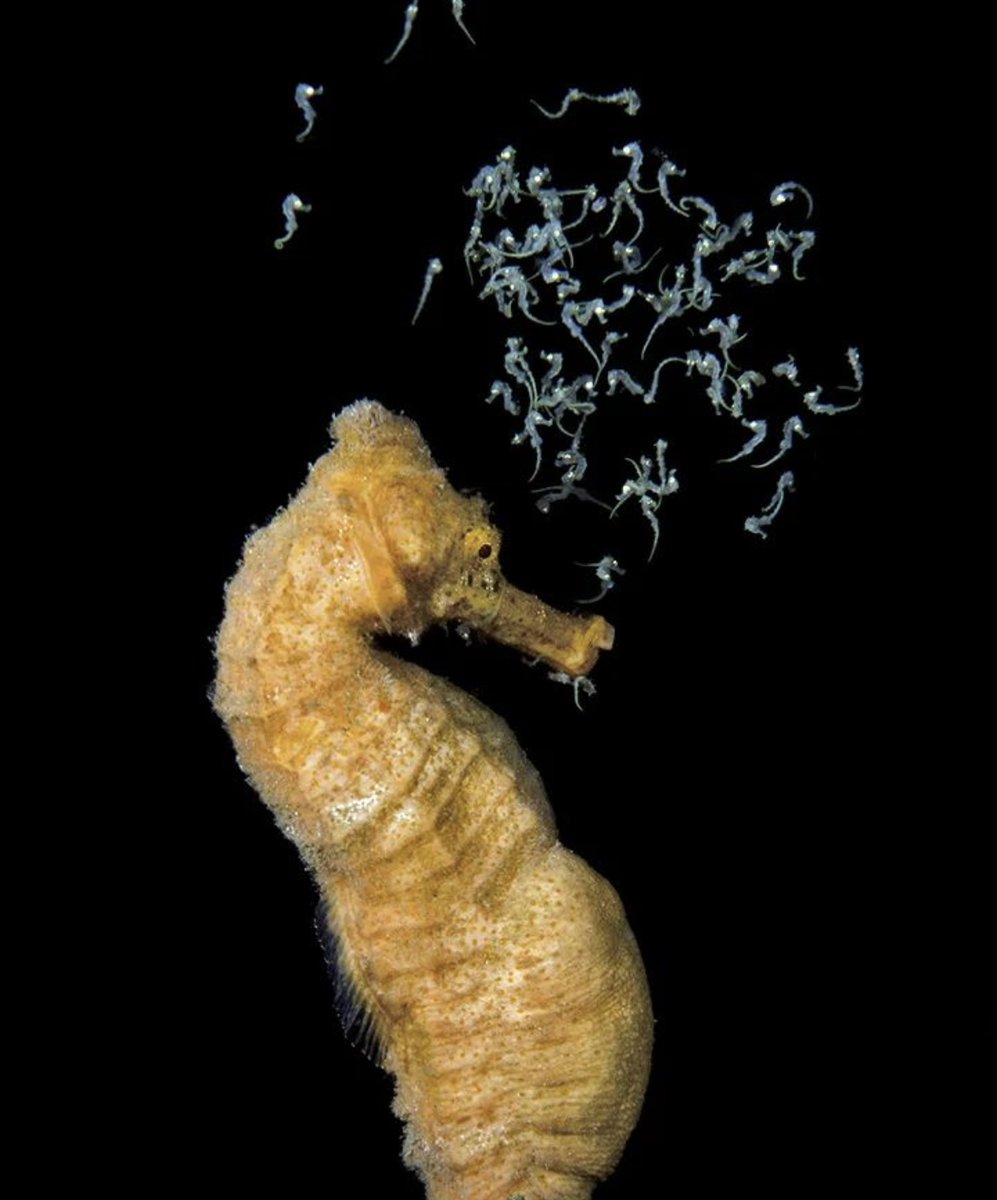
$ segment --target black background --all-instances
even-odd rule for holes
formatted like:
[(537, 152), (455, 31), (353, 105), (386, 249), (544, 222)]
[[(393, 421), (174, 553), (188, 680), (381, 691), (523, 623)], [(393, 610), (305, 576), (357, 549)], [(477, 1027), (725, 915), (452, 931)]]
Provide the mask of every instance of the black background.
[[(270, 519), (327, 447), (329, 418), (363, 395), (413, 416), (454, 485), (490, 498), (509, 579), (565, 609), (595, 590), (583, 563), (612, 551), (628, 571), (599, 607), (618, 631), (583, 708), (508, 650), (434, 631), (411, 656), (466, 687), (508, 720), (545, 781), (563, 840), (615, 884), (643, 951), (659, 1023), (646, 1108), (618, 1169), (598, 1196), (712, 1196), (754, 1186), (773, 1196), (838, 1192), (860, 1174), (874, 1187), (934, 1159), (938, 1137), (913, 1133), (939, 1061), (960, 1051), (918, 1038), (928, 974), (951, 949), (936, 900), (946, 850), (923, 854), (936, 817), (931, 798), (912, 806), (907, 780), (931, 768), (908, 698), (933, 651), (913, 655), (897, 620), (915, 586), (905, 508), (916, 467), (900, 447), (918, 400), (899, 386), (888, 318), (893, 293), (890, 200), (902, 163), (896, 45), (863, 30), (860, 13), (666, 11), (661, 5), (467, 2), (468, 44), (443, 1), (424, 0), (409, 45), (385, 67), (403, 23), (398, 4), (288, 8), (237, 36), (193, 97), (198, 134), (166, 162), (189, 181), (182, 212), (198, 265), (166, 327), (190, 368), (171, 396), (169, 420), (183, 431), (168, 592), (183, 646), (166, 668), (183, 693), (168, 734), (183, 750), (157, 784), (168, 794), (147, 892), (159, 896), (154, 929), (132, 946), (133, 985), (120, 1002), (135, 1029), (136, 1078), (160, 1170), (200, 1186), (420, 1197), (422, 1185), (399, 1162), (401, 1127), (389, 1109), (392, 1084), (341, 1037), (312, 917), (317, 897), (294, 852), (238, 772), (226, 734), (210, 709), (211, 639), (245, 533)], [(573, 502), (536, 512), (527, 450), (510, 446), (510, 418), (484, 401), (511, 332), (540, 348), (547, 331), (509, 324), (473, 295), (460, 257), (472, 206), (460, 189), (507, 144), (566, 179), (615, 181), (624, 171), (608, 150), (634, 138), (667, 152), (726, 217), (754, 207), (761, 227), (772, 186), (797, 179), (814, 193), (817, 247), (806, 259), (807, 283), (739, 293), (734, 308), (764, 353), (790, 351), (823, 382), (846, 381), (845, 346), (861, 347), (867, 382), (859, 410), (819, 422), (790, 458), (798, 485), (764, 542), (741, 528), (773, 490), (714, 460), (737, 448), (700, 419), (623, 397), (598, 426), (592, 490), (612, 497), (625, 459), (666, 435), (684, 487), (661, 507), (661, 544), (648, 564), (649, 528), (625, 508), (613, 520)], [(636, 87), (641, 113), (577, 104), (561, 122), (547, 122), (528, 100), (554, 107), (572, 85), (601, 94)], [(293, 88), (301, 80), (324, 85), (314, 135), (300, 146)], [(275, 253), (281, 199), (293, 190), (314, 205), (290, 245)], [(418, 325), (409, 325), (428, 257), (445, 261)]]

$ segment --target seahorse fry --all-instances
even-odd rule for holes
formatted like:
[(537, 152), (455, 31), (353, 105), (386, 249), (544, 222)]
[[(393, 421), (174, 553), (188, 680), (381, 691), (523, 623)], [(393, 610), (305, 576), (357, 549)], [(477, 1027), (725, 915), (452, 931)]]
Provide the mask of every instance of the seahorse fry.
[(499, 568), (500, 533), (488, 520), (484, 501), (457, 493), (434, 462), (415, 424), (370, 401), (358, 401), (333, 419), (334, 448), (314, 465), (301, 491), (269, 525), (249, 536), (239, 569), (227, 588), (225, 616), (218, 635), (214, 704), (232, 736), (242, 768), (306, 863), (321, 891), (341, 976), (377, 1047), (380, 1064), (396, 1077), (394, 1110), (405, 1123), (403, 1160), (422, 1177), (428, 1200), (584, 1200), (613, 1169), (640, 1111), (649, 1069), (653, 1020), (643, 963), (617, 894), (605, 880), (560, 844), (541, 780), (503, 720), (459, 688), (378, 646), (377, 634), (418, 635), (434, 624), (457, 620), (576, 677), (587, 673), (614, 636), (604, 618), (566, 616), (506, 583)]

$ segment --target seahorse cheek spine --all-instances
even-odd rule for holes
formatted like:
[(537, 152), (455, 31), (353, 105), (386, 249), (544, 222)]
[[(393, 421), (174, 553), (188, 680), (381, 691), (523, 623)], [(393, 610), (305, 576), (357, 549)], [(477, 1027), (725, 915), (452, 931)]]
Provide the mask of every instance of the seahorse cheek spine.
[[(343, 972), (381, 1047), (383, 1065), (397, 1076), (396, 1110), (407, 1124), (404, 1158), (424, 1178), (430, 1200), (582, 1199), (613, 1168), (639, 1111), (650, 1061), (651, 1015), (642, 963), (616, 894), (604, 880), (560, 845), (541, 783), (502, 720), (450, 684), (372, 647), (368, 634), (382, 628), (420, 632), (452, 592), (434, 580), (440, 561), (470, 577), (482, 523), (482, 507), (449, 489), (411, 425), (370, 404), (348, 408), (335, 425), (341, 444), (316, 465), (303, 491), (272, 524), (250, 538), (240, 571), (229, 586), (225, 620), (219, 635), (216, 705), (229, 726), (243, 766), (312, 871), (325, 898)], [(543, 653), (587, 663), (607, 641), (604, 625), (561, 617), (526, 597), (505, 636), (489, 588), (465, 601), (502, 638), (521, 644), (532, 622)], [(470, 546), (468, 563), (453, 549), (462, 539)]]

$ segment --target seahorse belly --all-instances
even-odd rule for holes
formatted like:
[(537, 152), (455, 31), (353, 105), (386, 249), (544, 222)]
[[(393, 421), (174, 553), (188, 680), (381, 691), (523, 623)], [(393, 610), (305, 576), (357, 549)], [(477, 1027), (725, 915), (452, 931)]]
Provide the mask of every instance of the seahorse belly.
[(357, 992), (375, 1013), (386, 1067), (397, 1076), (396, 1112), (408, 1123), (405, 1160), (423, 1175), (431, 1200), (508, 1200), (512, 1195), (584, 1197), (613, 1168), (636, 1117), (646, 1082), (651, 1014), (643, 968), (619, 901), (609, 884), (557, 842), (538, 778), (528, 767), (505, 724), (446, 684), (436, 692), (456, 707), (411, 779), (411, 796), (398, 795), (364, 834), (363, 862), (324, 883), (346, 962), (355, 963)]

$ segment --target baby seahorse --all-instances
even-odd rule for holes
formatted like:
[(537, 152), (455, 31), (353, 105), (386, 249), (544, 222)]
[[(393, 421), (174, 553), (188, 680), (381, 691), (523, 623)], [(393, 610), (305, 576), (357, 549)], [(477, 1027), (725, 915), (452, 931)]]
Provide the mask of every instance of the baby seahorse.
[(501, 534), (488, 521), (484, 500), (458, 495), (435, 464), (415, 424), (372, 401), (359, 401), (333, 420), (334, 448), (314, 465), (301, 491), (268, 526), (249, 536), (239, 570), (228, 585), (224, 620), (218, 635), (215, 707), (228, 726), (243, 768), (312, 873), (321, 891), (343, 978), (376, 1041), (381, 1064), (396, 1077), (394, 1110), (406, 1124), (402, 1158), (424, 1180), (428, 1200), (583, 1200), (613, 1170), (640, 1110), (649, 1069), (653, 1022), (644, 967), (620, 902), (609, 883), (560, 844), (542, 783), (503, 719), (450, 683), (377, 647), (378, 633), (417, 635), (432, 624), (456, 620), (545, 661), (562, 673), (583, 676), (612, 642), (613, 630), (601, 616), (569, 617), (505, 583), (498, 565)]

